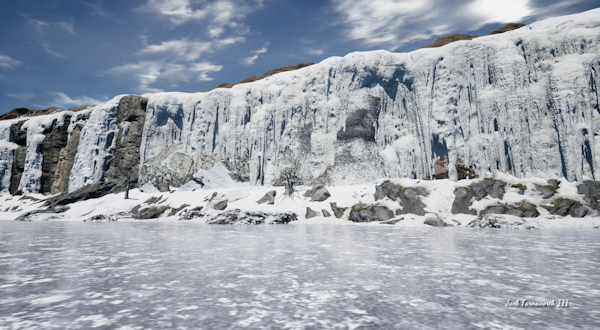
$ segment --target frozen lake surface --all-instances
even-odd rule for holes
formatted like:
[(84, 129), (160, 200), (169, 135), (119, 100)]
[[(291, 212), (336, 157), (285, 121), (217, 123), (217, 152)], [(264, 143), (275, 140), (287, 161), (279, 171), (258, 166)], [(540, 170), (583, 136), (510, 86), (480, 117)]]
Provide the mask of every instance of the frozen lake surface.
[[(515, 230), (436, 228), (396, 228), (392, 227), (316, 225), (212, 226), (193, 223), (106, 222), (98, 223), (0, 221), (0, 329), (134, 329), (138, 328), (219, 329), (254, 328), (279, 329), (443, 329), (494, 328), (523, 329), (588, 329), (600, 326), (600, 231), (595, 229)], [(569, 298), (569, 307), (509, 308), (504, 305), (509, 300), (525, 299), (537, 302)]]

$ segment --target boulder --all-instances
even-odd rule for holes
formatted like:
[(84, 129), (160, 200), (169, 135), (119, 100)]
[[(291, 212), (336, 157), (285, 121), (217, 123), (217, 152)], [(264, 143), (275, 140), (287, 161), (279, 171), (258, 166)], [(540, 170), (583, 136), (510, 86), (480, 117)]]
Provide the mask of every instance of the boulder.
[(313, 187), (302, 196), (311, 198), (310, 202), (317, 202), (324, 201), (331, 196), (331, 195), (323, 184), (316, 184)]
[(489, 178), (485, 178), (485, 179), (478, 182), (472, 184), (472, 188), (478, 201), (489, 195), (494, 198), (503, 199), (504, 192), (504, 188), (506, 185), (506, 183), (500, 180), (493, 179)]
[(297, 221), (297, 215), (291, 212), (283, 213), (246, 212), (242, 212), (238, 209), (234, 209), (219, 214), (215, 217), (210, 219), (205, 223), (210, 224), (234, 224), (238, 225), (267, 224), (286, 224), (292, 221)]
[(305, 213), (305, 218), (307, 219), (319, 216), (318, 212), (317, 212), (313, 210), (308, 207), (307, 206), (306, 215)]
[(535, 227), (528, 226), (524, 219), (508, 215), (496, 215), (488, 214), (486, 215), (481, 215), (477, 218), (469, 223), (466, 227), (481, 228), (521, 228), (530, 229)]
[(475, 195), (475, 193), (470, 185), (469, 187), (458, 187), (454, 189), (455, 198), (453, 202), (451, 210), (452, 214), (459, 214), (459, 213), (476, 215), (477, 211), (473, 209), (469, 209), (472, 203), (472, 199)]
[(353, 205), (350, 214), (349, 219), (354, 222), (361, 222), (384, 221), (389, 220), (394, 217), (394, 212), (390, 210), (384, 206), (365, 206), (360, 203)]
[(269, 204), (274, 204), (276, 193), (276, 191), (274, 190), (266, 193), (257, 203), (260, 204), (266, 203)]
[(336, 217), (337, 218), (341, 218), (347, 208), (341, 207), (337, 207), (337, 203), (333, 202), (330, 203), (330, 205), (333, 212)]
[[(188, 204), (184, 204), (176, 208), (171, 209), (171, 210), (168, 216), (172, 216), (177, 214), (176, 213), (180, 211), (189, 206), (191, 206)], [(200, 207), (200, 211), (202, 208), (203, 207)]]
[(331, 215), (326, 209), (322, 209), (322, 213), (324, 217), (330, 217)]
[(426, 206), (418, 196), (427, 196), (429, 195), (426, 189), (422, 187), (413, 187), (405, 188), (398, 184), (391, 183), (390, 181), (385, 181), (376, 187), (375, 195), (374, 196), (376, 201), (386, 197), (391, 199), (391, 200), (399, 202), (403, 207), (398, 214), (409, 214), (425, 215), (426, 211), (424, 209)]
[(403, 218), (405, 217), (400, 217), (402, 218), (399, 218), (383, 221), (378, 222), (381, 224), (394, 225), (399, 222), (405, 219)]
[(552, 197), (556, 192), (557, 188), (552, 185), (549, 185), (543, 186), (535, 184), (535, 191), (539, 192), (542, 196), (542, 198), (546, 199)]
[(64, 205), (94, 198), (99, 198), (108, 194), (124, 192), (126, 189), (126, 179), (121, 181), (108, 181), (91, 184), (83, 187), (71, 193), (65, 193), (46, 199), (44, 206), (51, 208), (53, 208), (58, 205)]
[(213, 203), (213, 208), (216, 210), (223, 210), (227, 208), (228, 202), (227, 200), (224, 200), (217, 202), (214, 204)]
[(600, 181), (587, 180), (577, 187), (578, 189), (578, 193), (585, 195), (584, 199), (588, 204), (591, 209), (598, 211), (600, 211)]
[(141, 220), (152, 219), (157, 218), (166, 211), (170, 209), (170, 207), (168, 206), (154, 206), (152, 207), (144, 208), (138, 211), (137, 211), (134, 215), (132, 211), (132, 214), (135, 219)]
[(442, 220), (436, 217), (429, 217), (425, 219), (424, 224), (431, 226), (438, 227), (453, 226), (451, 225), (446, 223)]

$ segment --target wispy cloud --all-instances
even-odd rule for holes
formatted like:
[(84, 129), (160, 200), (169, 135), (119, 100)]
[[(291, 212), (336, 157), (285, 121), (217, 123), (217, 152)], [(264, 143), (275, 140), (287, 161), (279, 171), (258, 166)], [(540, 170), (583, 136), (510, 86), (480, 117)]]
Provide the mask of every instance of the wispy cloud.
[(258, 8), (262, 7), (262, 0), (224, 0), (204, 1), (200, 2), (188, 0), (149, 0), (148, 2), (137, 8), (137, 12), (152, 13), (164, 18), (175, 25), (179, 25), (190, 22), (201, 23), (208, 25), (206, 30), (210, 37), (216, 38), (222, 35), (227, 28), (237, 29), (239, 33), (246, 28), (241, 22), (250, 13)]
[(52, 50), (49, 45), (46, 41), (44, 41), (40, 43), (40, 44), (45, 51), (49, 54), (56, 57), (63, 58), (67, 58), (69, 57), (59, 52)]
[(311, 55), (322, 55), (324, 51), (322, 50), (324, 49), (308, 49), (307, 53)]
[(23, 62), (14, 59), (9, 56), (4, 54), (0, 51), (0, 68), (7, 69), (11, 69), (16, 67), (22, 64)]
[(518, 22), (532, 14), (532, 8), (529, 0), (506, 0), (501, 2), (494, 0), (474, 0), (461, 2), (438, 0), (423, 0), (419, 1), (407, 0), (334, 0), (333, 7), (342, 17), (341, 23), (346, 26), (346, 36), (348, 40), (358, 40), (369, 46), (385, 46), (394, 48), (409, 42), (428, 39), (432, 37), (462, 30), (475, 30), (488, 23), (499, 23)]
[(32, 99), (37, 97), (37, 94), (30, 92), (22, 92), (20, 93), (6, 93), (7, 96), (19, 99), (25, 101)]
[(100, 4), (101, 3), (86, 2), (82, 2), (81, 4), (90, 8), (94, 14), (99, 16), (105, 18), (113, 20), (118, 21), (115, 17), (114, 13), (111, 12), (103, 8)]
[(43, 109), (50, 107), (55, 107), (59, 108), (66, 109), (81, 105), (96, 105), (104, 102), (108, 100), (108, 96), (104, 96), (102, 99), (98, 99), (86, 96), (81, 96), (72, 98), (63, 92), (52, 92), (47, 94), (52, 95), (52, 100), (47, 104), (33, 104), (33, 106)]
[(56, 28), (67, 31), (71, 34), (75, 34), (74, 25), (74, 20), (75, 19), (71, 18), (67, 21), (61, 21), (51, 22), (38, 19), (24, 13), (21, 17), (25, 18), (28, 22), (38, 33), (42, 35), (46, 33), (48, 29)]
[(248, 65), (251, 65), (255, 63), (255, 62), (258, 58), (260, 54), (265, 53), (269, 50), (265, 47), (262, 48), (257, 50), (252, 51), (251, 53), (255, 54), (249, 57), (245, 58), (244, 59), (244, 63)]
[(127, 75), (133, 76), (139, 83), (138, 90), (141, 92), (162, 92), (164, 89), (151, 87), (150, 85), (160, 81), (169, 83), (172, 87), (176, 86), (179, 81), (188, 81), (195, 78), (199, 81), (209, 81), (213, 79), (207, 75), (211, 72), (220, 71), (223, 66), (205, 62), (191, 64), (169, 63), (160, 61), (144, 61), (128, 64), (110, 69), (107, 73), (120, 76)]
[(204, 53), (212, 51), (213, 43), (211, 42), (206, 42), (192, 41), (185, 39), (175, 40), (165, 41), (159, 44), (151, 45), (146, 44), (146, 47), (140, 50), (139, 53), (144, 54), (158, 54), (160, 53), (170, 55), (174, 55), (176, 58), (189, 61), (194, 61)]

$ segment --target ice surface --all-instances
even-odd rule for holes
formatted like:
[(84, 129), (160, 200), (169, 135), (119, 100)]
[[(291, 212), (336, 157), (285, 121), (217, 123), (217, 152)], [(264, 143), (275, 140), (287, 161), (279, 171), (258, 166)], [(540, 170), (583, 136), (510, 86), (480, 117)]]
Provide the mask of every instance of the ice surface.
[[(33, 329), (154, 328), (211, 329), (395, 329), (595, 329), (600, 323), (599, 231), (571, 229), (537, 231), (436, 228), (403, 228), (392, 226), (271, 225), (259, 226), (206, 226), (195, 223), (116, 222), (108, 223), (30, 223), (3, 221), (0, 225), (0, 264), (3, 268), (0, 284), (0, 329)], [(569, 308), (510, 308), (505, 306), (508, 299), (535, 302), (570, 299)]]

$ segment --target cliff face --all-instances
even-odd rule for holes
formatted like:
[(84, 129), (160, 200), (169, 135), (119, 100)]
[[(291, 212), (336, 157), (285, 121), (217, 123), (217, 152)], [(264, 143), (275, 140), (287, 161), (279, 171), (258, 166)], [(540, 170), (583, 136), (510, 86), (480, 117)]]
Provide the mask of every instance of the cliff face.
[[(513, 31), (401, 54), (380, 51), (357, 53), (331, 58), (317, 64), (226, 89), (217, 89), (207, 93), (163, 93), (116, 97), (111, 101), (77, 113), (67, 111), (29, 119), (19, 128), (14, 120), (0, 122), (0, 168), (2, 191), (14, 190), (16, 180), (23, 193), (47, 191), (44, 174), (54, 171), (51, 192), (76, 190), (89, 184), (109, 180), (119, 180), (130, 174), (143, 184), (149, 182), (165, 190), (194, 178), (195, 173), (222, 161), (234, 178), (260, 185), (280, 184), (288, 175), (306, 184), (318, 182), (331, 185), (364, 183), (380, 178), (420, 178), (434, 174), (436, 159), (448, 159), (448, 178), (458, 180), (457, 162), (472, 169), (481, 177), (493, 177), (501, 172), (520, 177), (565, 178), (569, 180), (599, 179), (600, 151), (600, 115), (598, 86), (600, 82), (600, 10), (546, 20)], [(52, 134), (67, 135), (67, 139), (50, 138), (59, 152), (46, 157), (43, 142)], [(23, 159), (24, 142), (21, 137), (26, 134), (26, 154)], [(57, 164), (48, 167), (46, 161)]]

